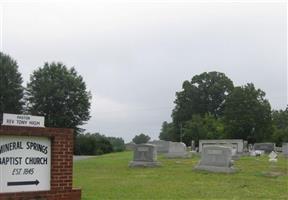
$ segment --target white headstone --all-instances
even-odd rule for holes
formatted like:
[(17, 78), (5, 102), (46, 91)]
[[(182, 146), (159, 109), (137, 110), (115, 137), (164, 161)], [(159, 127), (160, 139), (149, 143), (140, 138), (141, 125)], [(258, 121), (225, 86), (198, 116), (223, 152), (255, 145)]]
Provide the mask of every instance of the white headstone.
[(277, 162), (278, 160), (277, 161), (277, 156), (278, 156), (276, 152), (272, 151), (268, 156), (269, 158), (269, 162)]
[(165, 154), (165, 157), (168, 158), (175, 158), (179, 157), (183, 158), (187, 157), (188, 153), (187, 155), (187, 149), (185, 144), (181, 142), (170, 142), (169, 145), (169, 149), (167, 154)]

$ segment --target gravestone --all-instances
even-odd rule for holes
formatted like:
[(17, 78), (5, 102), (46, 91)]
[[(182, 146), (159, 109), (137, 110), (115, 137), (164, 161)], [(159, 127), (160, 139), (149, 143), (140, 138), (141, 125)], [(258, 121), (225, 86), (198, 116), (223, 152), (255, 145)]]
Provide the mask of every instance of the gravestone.
[(191, 142), (191, 151), (195, 151), (195, 141), (193, 139)]
[(136, 145), (134, 142), (130, 142), (130, 143), (125, 144), (125, 149), (128, 150), (134, 150), (134, 149)]
[(161, 163), (157, 162), (157, 153), (156, 148), (154, 145), (150, 144), (139, 144), (135, 146), (134, 150), (133, 161), (132, 160), (129, 164), (129, 167), (153, 167), (161, 165), (159, 164)]
[(151, 142), (148, 143), (151, 144), (152, 144), (156, 146), (156, 149), (157, 153), (168, 153), (169, 149), (169, 147), (170, 141), (159, 140), (155, 140)]
[(275, 152), (282, 152), (282, 147), (279, 147), (275, 146)]
[(265, 152), (262, 150), (251, 150), (250, 152), (250, 156), (254, 156), (258, 157), (264, 154)]
[(188, 156), (187, 151), (186, 145), (184, 143), (180, 142), (170, 142), (169, 145), (169, 149), (167, 154), (165, 154), (165, 157), (168, 158), (176, 158), (181, 157), (179, 158), (184, 158)]
[(248, 150), (250, 153), (253, 149), (253, 145), (252, 144), (248, 144)]
[(277, 156), (278, 156), (276, 152), (272, 151), (268, 156), (269, 158), (269, 162), (277, 162), (278, 160), (277, 161)]
[(283, 143), (282, 146), (282, 152), (285, 157), (288, 158), (288, 143)]
[(275, 150), (275, 143), (255, 143), (254, 146), (254, 150), (261, 150), (265, 152), (265, 153), (269, 153)]
[(220, 140), (199, 140), (199, 152), (202, 152), (203, 147), (211, 145), (216, 146), (222, 146), (233, 147), (231, 148), (236, 149), (236, 153), (238, 154), (242, 154), (243, 153), (244, 143), (242, 139), (222, 139)]
[(210, 171), (213, 172), (217, 172), (232, 173), (236, 171), (236, 169), (232, 167), (233, 164), (232, 159), (232, 149), (231, 147), (219, 146), (214, 146), (210, 145), (212, 146), (205, 146), (202, 151), (201, 154), (201, 159), (195, 169), (200, 170)]
[(243, 152), (248, 152), (249, 151), (248, 148), (248, 141), (244, 140), (243, 143)]

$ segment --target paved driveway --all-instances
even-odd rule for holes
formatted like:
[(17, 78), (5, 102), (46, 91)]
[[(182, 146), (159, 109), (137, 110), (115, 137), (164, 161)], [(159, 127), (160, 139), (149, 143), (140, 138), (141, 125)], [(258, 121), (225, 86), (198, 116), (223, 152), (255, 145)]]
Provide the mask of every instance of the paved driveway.
[(73, 159), (73, 161), (81, 160), (93, 158), (98, 156), (81, 156), (83, 155), (79, 156), (75, 156), (74, 154)]

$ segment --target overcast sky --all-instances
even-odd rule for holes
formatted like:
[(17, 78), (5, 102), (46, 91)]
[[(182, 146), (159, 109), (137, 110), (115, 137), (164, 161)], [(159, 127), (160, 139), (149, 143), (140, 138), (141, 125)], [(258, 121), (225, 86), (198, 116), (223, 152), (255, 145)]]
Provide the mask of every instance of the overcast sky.
[(171, 112), (174, 106), (175, 92), (180, 90), (183, 80), (190, 80), (194, 75), (210, 71), (219, 71), (224, 73), (237, 85), (243, 85), (249, 82), (253, 82), (257, 88), (264, 90), (273, 109), (284, 109), (287, 102), (287, 5), (282, 1), (271, 3), (256, 1), (252, 3), (224, 3), (230, 1), (221, 1), (217, 3), (194, 1), (139, 1), (110, 0), (96, 1), (64, 1), (44, 0), (40, 2), (28, 0), (18, 1), (14, 0), (6, 1), (0, 0), (1, 28), (1, 47), (3, 52), (8, 54), (17, 61), (24, 80), (25, 86), (31, 73), (45, 62), (60, 61), (69, 67), (74, 66), (78, 72), (84, 79), (93, 96), (91, 111), (91, 118), (84, 127), (90, 132), (99, 132), (108, 136), (115, 136), (124, 138), (127, 143), (137, 134), (142, 133), (148, 134), (153, 139), (158, 138), (162, 122), (171, 120)]

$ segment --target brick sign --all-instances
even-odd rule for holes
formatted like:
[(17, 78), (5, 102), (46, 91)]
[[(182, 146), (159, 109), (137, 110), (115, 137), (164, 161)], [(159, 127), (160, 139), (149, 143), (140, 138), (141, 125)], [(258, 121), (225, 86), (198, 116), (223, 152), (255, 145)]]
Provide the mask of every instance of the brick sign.
[(12, 136), (0, 136), (0, 180), (1, 184), (0, 188), (0, 192), (10, 192), (33, 191), (41, 191), (50, 190), (50, 182), (51, 160), (51, 143), (49, 138), (45, 137)]
[(2, 126), (0, 128), (0, 200), (29, 200), (33, 199), (58, 200), (81, 200), (81, 190), (72, 187), (73, 173), (73, 129), (45, 128), (26, 127), (10, 126)]

